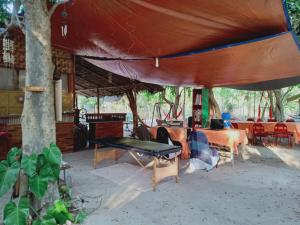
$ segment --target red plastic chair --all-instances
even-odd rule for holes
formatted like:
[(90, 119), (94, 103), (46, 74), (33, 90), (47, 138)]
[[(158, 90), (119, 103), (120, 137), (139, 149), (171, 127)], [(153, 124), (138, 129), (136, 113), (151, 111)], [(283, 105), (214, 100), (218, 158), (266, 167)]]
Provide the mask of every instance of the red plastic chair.
[(274, 132), (273, 136), (275, 141), (276, 146), (278, 143), (278, 139), (280, 140), (284, 139), (288, 139), (289, 146), (292, 147), (292, 140), (293, 134), (289, 132), (288, 133), (288, 129), (286, 125), (287, 124), (281, 123), (277, 123), (274, 128)]
[(255, 144), (256, 144), (257, 139), (259, 138), (260, 140), (260, 142), (262, 142), (262, 138), (266, 137), (270, 134), (266, 132), (265, 133), (264, 126), (260, 123), (254, 123), (253, 126), (253, 131), (252, 129), (253, 137), (252, 143)]
[(0, 147), (1, 145), (0, 152), (0, 159), (5, 159), (10, 146), (9, 131), (8, 133), (7, 125), (5, 124), (0, 124)]

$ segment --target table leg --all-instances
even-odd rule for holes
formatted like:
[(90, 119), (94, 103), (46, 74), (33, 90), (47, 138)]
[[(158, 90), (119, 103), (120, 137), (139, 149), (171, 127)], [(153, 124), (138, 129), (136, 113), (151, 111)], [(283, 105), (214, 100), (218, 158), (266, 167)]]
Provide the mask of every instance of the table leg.
[(98, 144), (95, 144), (94, 153), (93, 166), (94, 169), (96, 169), (97, 161), (97, 154)]
[(175, 158), (175, 166), (177, 167), (176, 178), (175, 176), (176, 182), (177, 183), (178, 183), (180, 178), (179, 177), (179, 160), (177, 156)]
[(156, 191), (156, 187), (158, 182), (159, 182), (165, 178), (170, 176), (174, 176), (177, 184), (179, 181), (179, 161), (177, 155), (174, 159), (170, 160), (170, 165), (163, 167), (159, 167), (159, 160), (157, 157), (153, 157), (153, 162), (154, 160), (153, 166), (153, 170), (152, 183), (153, 191)]
[(232, 165), (233, 167), (234, 165), (234, 150), (231, 146), (230, 151), (230, 157)]
[(153, 171), (152, 182), (152, 186), (154, 193), (156, 190), (156, 185), (157, 183), (156, 179), (157, 175), (157, 168), (159, 161), (158, 163), (158, 159), (159, 158), (155, 157), (153, 159)]
[(94, 169), (96, 169), (97, 164), (101, 162), (103, 160), (107, 159), (111, 159), (117, 161), (119, 157), (119, 153), (117, 149), (106, 150), (102, 151), (98, 151), (99, 147), (99, 146), (97, 143), (95, 146), (94, 153), (93, 165)]
[(130, 151), (128, 151), (129, 153), (136, 161), (142, 168), (145, 168), (145, 164), (144, 166), (143, 164), (138, 158), (135, 154), (134, 152)]
[(180, 142), (182, 146), (181, 160), (182, 159), (189, 159), (190, 157), (190, 152), (188, 144), (186, 140), (182, 141), (180, 141)]

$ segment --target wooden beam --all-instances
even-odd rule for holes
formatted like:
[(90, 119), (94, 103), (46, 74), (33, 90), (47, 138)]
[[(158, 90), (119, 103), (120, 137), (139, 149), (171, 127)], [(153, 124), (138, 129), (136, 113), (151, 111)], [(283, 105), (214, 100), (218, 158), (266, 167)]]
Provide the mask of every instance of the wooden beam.
[[(87, 77), (91, 78), (93, 76), (98, 80), (100, 81), (103, 86), (103, 84), (107, 85), (111, 85), (110, 84), (107, 79), (103, 77), (97, 73), (93, 71), (81, 64), (77, 64), (76, 67), (76, 71), (77, 69), (79, 70), (83, 70), (85, 74), (89, 74), (91, 75)], [(79, 72), (79, 75), (78, 76), (82, 77)], [(101, 85), (96, 85), (99, 86), (101, 87)]]
[(100, 107), (99, 94), (99, 88), (97, 88), (97, 112), (99, 115), (100, 111)]
[[(101, 87), (97, 87), (100, 88), (102, 90), (107, 90), (120, 89), (131, 90), (135, 88), (142, 88), (145, 86), (141, 83), (139, 84), (124, 85), (116, 86)], [(85, 89), (83, 90), (96, 90), (97, 88), (96, 86), (95, 88), (91, 88)], [(78, 91), (80, 91), (79, 89)]]
[[(112, 73), (97, 66), (93, 64), (88, 62), (85, 60), (81, 58), (80, 57), (78, 61), (77, 59), (77, 65), (81, 66), (81, 68), (91, 72), (97, 76), (98, 76), (99, 79), (101, 79), (106, 82), (109, 83), (108, 78), (109, 74), (112, 74), (113, 82), (114, 83), (117, 85), (119, 85), (125, 82), (126, 83), (128, 83), (131, 79), (127, 77), (122, 76)], [(102, 76), (107, 76), (107, 78)]]

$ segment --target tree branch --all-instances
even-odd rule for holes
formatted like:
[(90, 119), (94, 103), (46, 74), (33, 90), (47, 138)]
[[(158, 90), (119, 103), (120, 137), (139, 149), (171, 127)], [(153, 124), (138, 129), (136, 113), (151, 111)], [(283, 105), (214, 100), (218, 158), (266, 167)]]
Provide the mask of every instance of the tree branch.
[(166, 98), (166, 90), (165, 88), (162, 92), (162, 99), (166, 101), (164, 102), (166, 102), (171, 105), (174, 103), (172, 102)]
[(53, 5), (49, 11), (49, 17), (51, 18), (55, 11), (58, 6), (64, 4), (68, 2), (70, 0), (63, 0), (59, 2), (58, 2)]
[(1, 36), (6, 33), (9, 29), (16, 27), (20, 28), (23, 33), (25, 34), (25, 26), (23, 22), (21, 21), (20, 20), (18, 13), (20, 9), (21, 4), (21, 0), (16, 0), (13, 4), (13, 8), (10, 21), (11, 22), (5, 21), (6, 28), (0, 32), (0, 36)]
[(179, 96), (180, 99), (181, 97), (181, 96), (184, 90), (184, 88), (180, 91)]
[(294, 86), (290, 87), (289, 87), (285, 93), (283, 95), (283, 100), (294, 88)]

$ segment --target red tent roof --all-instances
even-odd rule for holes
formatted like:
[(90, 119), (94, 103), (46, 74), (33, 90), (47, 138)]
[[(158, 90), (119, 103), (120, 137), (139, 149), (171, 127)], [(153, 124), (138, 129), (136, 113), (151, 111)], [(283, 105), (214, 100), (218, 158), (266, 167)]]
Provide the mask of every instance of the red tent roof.
[[(114, 73), (147, 82), (182, 85), (229, 86), (241, 85), (262, 82), (277, 79), (297, 78), (300, 73), (300, 53), (287, 21), (282, 0), (226, 0), (222, 1), (216, 0), (187, 0), (183, 1), (167, 0), (74, 0), (57, 9), (52, 21), (53, 43), (56, 47), (61, 47), (81, 56), (87, 56), (90, 62)], [(61, 36), (61, 23), (67, 23), (68, 31), (66, 38)], [(155, 57), (159, 57), (159, 67), (155, 68)], [(64, 9), (68, 14), (65, 20), (61, 14)]]

